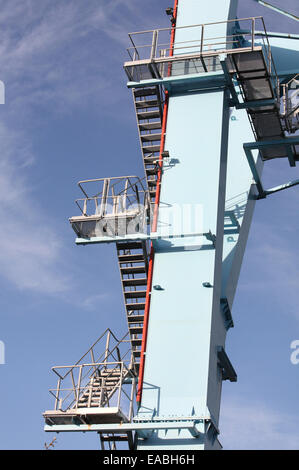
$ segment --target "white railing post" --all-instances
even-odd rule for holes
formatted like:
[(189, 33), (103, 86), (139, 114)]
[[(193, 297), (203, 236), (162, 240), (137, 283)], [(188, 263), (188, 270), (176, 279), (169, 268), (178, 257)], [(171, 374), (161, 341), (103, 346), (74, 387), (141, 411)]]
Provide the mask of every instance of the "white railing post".
[(132, 420), (134, 410), (133, 405), (134, 407), (134, 399), (136, 384), (136, 379), (134, 376), (132, 379), (132, 384), (130, 398), (129, 416), (129, 422), (133, 421)]
[(111, 334), (110, 329), (109, 331), (108, 329), (106, 342), (105, 355), (103, 363), (104, 361), (104, 369), (107, 369), (107, 361), (109, 354), (109, 347)]
[(156, 55), (157, 45), (157, 38), (158, 32), (159, 31), (155, 30), (153, 32), (152, 44), (151, 49), (150, 60), (153, 61)]
[(252, 18), (252, 39), (251, 37), (252, 41), (252, 50), (254, 49), (255, 33), (255, 18)]
[(61, 377), (58, 378), (57, 389), (56, 393), (55, 406), (55, 410), (59, 409), (58, 408), (59, 397), (60, 391), (61, 381)]
[(80, 395), (81, 379), (82, 375), (82, 371), (83, 365), (80, 365), (79, 369), (79, 373), (77, 389), (76, 394), (76, 408), (78, 407), (78, 403)]
[(106, 212), (107, 198), (108, 198), (109, 186), (110, 181), (107, 177), (104, 181), (103, 186), (102, 198), (100, 211), (100, 215), (103, 216), (104, 216)]
[(203, 51), (204, 35), (204, 26), (202, 23), (201, 28), (201, 35), (200, 50), (200, 54), (201, 56)]
[(120, 408), (120, 404), (122, 388), (123, 371), (123, 363), (121, 363), (120, 366), (120, 372), (119, 389), (117, 405), (118, 409)]

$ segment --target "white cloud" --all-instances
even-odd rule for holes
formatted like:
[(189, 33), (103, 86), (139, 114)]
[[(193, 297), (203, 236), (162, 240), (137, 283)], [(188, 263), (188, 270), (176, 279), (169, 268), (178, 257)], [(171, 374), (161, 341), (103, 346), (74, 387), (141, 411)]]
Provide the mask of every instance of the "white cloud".
[[(1, 68), (0, 79), (6, 84), (6, 104), (1, 108), (0, 123), (1, 156), (0, 163), (0, 214), (3, 228), (0, 234), (0, 251), (1, 275), (18, 288), (51, 294), (73, 293), (69, 297), (76, 298), (86, 310), (94, 307), (99, 298), (85, 293), (86, 298), (77, 292), (74, 272), (76, 268), (70, 269), (71, 259), (67, 265), (67, 250), (58, 232), (55, 216), (38, 203), (38, 188), (34, 187), (35, 163), (42, 157), (33, 151), (41, 120), (51, 121), (51, 115), (72, 114), (80, 107), (96, 105), (101, 113), (110, 112), (111, 104), (118, 100), (118, 88), (113, 85), (122, 72), (121, 67), (121, 56), (112, 53), (112, 44), (116, 42), (125, 54), (124, 46), (128, 44), (127, 34), (132, 28), (132, 21), (142, 17), (142, 7), (137, 0), (90, 0), (86, 3), (79, 0), (66, 1), (54, 0), (0, 0), (0, 58)], [(118, 115), (126, 109), (118, 105)]]
[(243, 450), (247, 449), (252, 450), (268, 450), (272, 449), (299, 450), (299, 433), (298, 429), (299, 423), (299, 418), (295, 415), (281, 412), (271, 409), (266, 403), (252, 403), (250, 404), (246, 401), (228, 399), (223, 402), (220, 423), (221, 434), (220, 439), (224, 449)]
[(80, 304), (83, 308), (88, 310), (92, 310), (100, 305), (101, 305), (102, 300), (106, 299), (113, 293), (111, 292), (104, 292), (106, 293), (91, 295), (89, 296), (84, 299), (83, 300)]
[[(0, 127), (1, 152), (0, 169), (0, 214), (1, 218), (0, 249), (1, 275), (18, 288), (49, 294), (60, 294), (76, 290), (72, 270), (66, 267), (66, 249), (58, 233), (54, 217), (38, 203), (38, 195), (34, 186), (34, 163), (39, 157), (32, 151), (35, 134), (34, 130), (41, 119), (48, 118), (48, 113), (73, 112), (75, 106), (83, 106), (89, 100), (109, 100), (109, 92), (98, 93), (101, 89), (113, 87), (107, 65), (116, 58), (110, 57), (103, 41), (99, 43), (99, 36), (93, 42), (93, 34), (111, 35), (113, 27), (112, 16), (121, 4), (126, 5), (124, 0), (83, 2), (76, 0), (69, 2), (46, 0), (38, 3), (34, 0), (0, 0), (0, 48), (1, 78), (6, 86), (6, 102)], [(81, 303), (84, 308), (91, 309), (99, 298), (86, 296)], [(122, 26), (117, 26), (115, 40), (122, 40), (119, 34)], [(43, 105), (47, 113), (36, 112), (36, 106)]]
[(25, 136), (7, 129), (2, 123), (0, 129), (0, 137), (2, 145), (0, 168), (0, 216), (1, 220), (0, 243), (0, 253), (1, 275), (7, 279), (20, 289), (31, 289), (38, 292), (51, 293), (63, 292), (69, 288), (68, 276), (60, 270), (60, 260), (62, 249), (62, 245), (54, 230), (51, 229), (51, 222), (46, 217), (41, 208), (35, 200), (30, 188), (30, 183), (24, 171), (32, 162), (33, 158), (30, 149), (30, 145), (26, 140)]
[[(250, 259), (252, 273), (246, 272), (246, 276), (241, 277), (238, 289), (242, 291), (254, 292), (261, 291), (265, 293), (270, 292), (277, 305), (282, 304), (284, 313), (289, 313), (298, 318), (297, 304), (298, 302), (299, 268), (298, 263), (296, 263), (297, 249), (296, 241), (290, 236), (286, 238), (286, 229), (280, 230), (281, 224), (279, 220), (274, 220), (273, 224), (254, 221), (252, 228), (250, 244), (245, 255), (244, 266), (246, 263), (246, 259)], [(289, 229), (294, 230), (294, 221), (291, 221)]]
[[(55, 103), (59, 111), (67, 112), (69, 104), (83, 106), (87, 102), (109, 102), (118, 92), (112, 87), (120, 75), (112, 68), (116, 66), (120, 72), (119, 56), (111, 53), (111, 40), (121, 43), (123, 52), (128, 44), (127, 32), (132, 26), (124, 14), (120, 15), (119, 10), (120, 6), (126, 12), (138, 3), (134, 0), (129, 5), (123, 0), (82, 2), (77, 0), (66, 2), (44, 0), (37, 5), (35, 0), (20, 1), (15, 0), (8, 2), (0, 0), (1, 15), (0, 20), (0, 46), (1, 78), (6, 85), (8, 99), (7, 104), (15, 108), (26, 105), (28, 106)], [(99, 93), (105, 89), (109, 89), (111, 93)]]

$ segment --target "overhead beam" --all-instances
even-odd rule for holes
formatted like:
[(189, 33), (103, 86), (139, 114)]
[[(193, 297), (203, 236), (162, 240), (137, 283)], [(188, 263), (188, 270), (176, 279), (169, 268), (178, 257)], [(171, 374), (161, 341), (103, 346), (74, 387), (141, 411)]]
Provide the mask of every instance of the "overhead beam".
[(265, 190), (264, 188), (258, 171), (251, 151), (255, 149), (260, 150), (268, 146), (275, 145), (284, 145), (286, 148), (287, 157), (291, 166), (294, 166), (296, 163), (291, 147), (299, 144), (299, 136), (296, 137), (290, 137), (274, 141), (267, 141), (247, 143), (243, 143), (243, 148), (245, 153), (257, 187), (259, 194), (259, 199), (264, 198), (269, 195), (289, 188), (295, 186), (299, 184), (299, 179)]
[[(299, 35), (295, 34), (266, 31), (255, 30), (254, 32), (255, 36), (260, 36), (277, 38), (288, 39), (292, 39), (299, 40)], [(241, 34), (251, 34), (251, 30), (240, 29), (236, 29), (236, 33)]]
[(215, 247), (216, 238), (214, 234), (213, 235), (210, 230), (209, 232), (192, 232), (183, 234), (179, 233), (167, 234), (160, 234), (156, 232), (151, 232), (150, 234), (140, 233), (132, 234), (128, 234), (124, 236), (106, 236), (92, 237), (88, 239), (82, 238), (76, 238), (76, 245), (83, 245), (99, 243), (114, 243), (118, 241), (153, 240), (168, 240), (185, 238), (202, 237), (211, 242), (213, 242), (207, 246)]
[(180, 431), (181, 430), (188, 430), (192, 436), (196, 438), (200, 436), (201, 433), (197, 426), (199, 422), (210, 421), (210, 419), (206, 420), (203, 417), (199, 420), (179, 421), (169, 422), (170, 421), (163, 422), (151, 422), (112, 424), (72, 424), (64, 425), (66, 424), (44, 425), (44, 431), (49, 432), (94, 432), (117, 433), (123, 433), (133, 431), (140, 433), (151, 432), (155, 430), (168, 430), (172, 429)]
[(271, 9), (276, 12), (280, 14), (282, 14), (296, 21), (299, 21), (299, 17), (280, 8), (271, 4), (270, 3), (263, 0), (255, 0), (255, 1), (263, 6)]
[(265, 191), (266, 196), (292, 187), (298, 185), (299, 185), (299, 179), (296, 179), (296, 180), (280, 185), (276, 187), (271, 188)]

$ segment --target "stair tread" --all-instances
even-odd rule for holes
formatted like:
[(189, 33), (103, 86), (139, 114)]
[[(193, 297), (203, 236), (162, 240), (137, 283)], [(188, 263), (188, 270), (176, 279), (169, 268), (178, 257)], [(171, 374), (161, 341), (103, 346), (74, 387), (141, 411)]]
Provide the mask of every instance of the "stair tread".
[(143, 253), (133, 253), (135, 254), (118, 255), (118, 259), (120, 263), (128, 262), (145, 261)]
[(142, 108), (150, 108), (148, 107), (154, 108), (159, 106), (159, 101), (156, 99), (150, 99), (146, 100), (143, 100), (135, 101), (135, 105), (137, 109)]
[(147, 153), (158, 152), (160, 151), (160, 144), (158, 145), (152, 145), (142, 146), (142, 149), (143, 153)]
[(156, 175), (158, 171), (158, 168), (156, 167), (152, 167), (154, 168), (146, 168), (146, 173), (148, 176), (152, 175)]
[(117, 249), (119, 250), (136, 249), (142, 249), (143, 247), (143, 243), (145, 242), (139, 241), (130, 241), (126, 242), (116, 243)]
[(120, 370), (115, 368), (110, 368), (112, 369), (106, 368), (102, 370), (101, 369), (101, 374), (119, 373), (120, 373)]
[(154, 87), (146, 87), (142, 88), (133, 89), (134, 96), (137, 97), (144, 96), (148, 96), (157, 95), (157, 89)]
[(159, 156), (154, 156), (156, 155), (150, 156), (146, 155), (145, 157), (144, 155), (144, 162), (145, 164), (149, 164), (154, 165), (156, 161), (157, 163), (159, 160)]
[(145, 266), (140, 266), (126, 267), (122, 267), (121, 265), (120, 269), (123, 274), (144, 273), (146, 272), (146, 270)]
[[(120, 378), (116, 379), (118, 380), (110, 381), (105, 381), (105, 386), (112, 388), (114, 387), (114, 385), (118, 382)], [(93, 392), (95, 392), (101, 388), (102, 386), (102, 382), (100, 382), (98, 383), (93, 385), (91, 389), (92, 389)], [(84, 393), (85, 394), (81, 396), (89, 395), (89, 389), (90, 391), (89, 387)]]
[[(106, 384), (112, 384), (110, 383), (115, 382), (121, 378), (121, 374), (118, 375), (114, 374), (110, 376), (105, 376), (103, 375), (102, 379), (104, 379)], [(101, 379), (96, 379), (98, 380), (94, 382), (94, 386), (97, 387), (102, 383)]]
[(150, 111), (138, 111), (137, 114), (138, 119), (152, 119), (159, 118), (160, 120), (160, 114), (159, 110), (152, 110)]
[(141, 334), (143, 331), (143, 327), (139, 326), (137, 327), (129, 327), (129, 330), (130, 334)]
[(128, 315), (127, 318), (129, 325), (131, 324), (138, 323), (143, 323), (144, 321), (144, 315)]
[(145, 306), (145, 302), (140, 303), (136, 302), (137, 303), (129, 303), (131, 304), (127, 303), (126, 306), (127, 310), (144, 310)]
[(106, 442), (110, 442), (110, 441), (114, 442), (119, 441), (128, 441), (128, 437), (127, 434), (123, 435), (116, 436), (114, 433), (112, 436), (103, 436), (101, 432), (101, 440)]
[(126, 298), (142, 298), (146, 297), (146, 291), (141, 290), (138, 290), (134, 291), (125, 291), (124, 294)]
[(158, 122), (144, 123), (139, 123), (139, 130), (142, 131), (151, 130), (160, 129), (162, 128), (162, 124), (161, 121), (156, 121)]
[(133, 279), (123, 279), (123, 284), (125, 287), (130, 286), (136, 286), (147, 285), (147, 278), (137, 278)]
[(153, 133), (149, 134), (142, 134), (141, 137), (142, 142), (146, 142), (155, 141), (161, 140), (161, 133)]

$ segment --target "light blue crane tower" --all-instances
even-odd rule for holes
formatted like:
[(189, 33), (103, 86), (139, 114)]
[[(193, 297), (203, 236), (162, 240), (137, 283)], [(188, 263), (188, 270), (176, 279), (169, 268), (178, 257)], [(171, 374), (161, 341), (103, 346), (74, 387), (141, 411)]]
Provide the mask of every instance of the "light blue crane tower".
[[(140, 449), (221, 449), (218, 437), (222, 380), (237, 381), (237, 375), (225, 351), (226, 332), (233, 326), (232, 305), (255, 204), (258, 199), (298, 184), (298, 180), (265, 190), (261, 178), (263, 164), (274, 158), (285, 158), (287, 164), (295, 166), (299, 158), (298, 79), (299, 67), (293, 59), (299, 56), (299, 40), (267, 33), (262, 16), (236, 20), (238, 0), (212, 0), (208, 2), (193, 0), (178, 0), (168, 12), (171, 16), (172, 27), (131, 34), (130, 60), (124, 65), (133, 94), (145, 173), (145, 182), (136, 177), (106, 178), (79, 182), (84, 195), (82, 216), (70, 218), (79, 244), (116, 243), (128, 323), (128, 336), (110, 347), (111, 334), (108, 330), (104, 356), (95, 357), (94, 347), (73, 366), (55, 367), (59, 385), (52, 393), (55, 397), (55, 409), (45, 412), (46, 431), (97, 431), (105, 442), (128, 439), (130, 447)], [(121, 350), (125, 343), (130, 345), (130, 361)], [(101, 186), (89, 196), (85, 184)], [(70, 389), (61, 385), (70, 379)], [(90, 203), (95, 207), (92, 213), (87, 210)], [(136, 386), (138, 407), (134, 405)], [(130, 392), (121, 391), (129, 386)]]
[[(203, 64), (197, 63), (203, 73), (196, 77), (187, 76), (172, 83), (169, 88), (169, 103), (165, 146), (171, 158), (177, 159), (176, 165), (163, 171), (158, 226), (159, 233), (167, 232), (169, 225), (168, 213), (175, 207), (182, 212), (181, 237), (172, 241), (155, 240), (154, 272), (152, 286), (159, 285), (161, 289), (152, 288), (142, 401), (138, 416), (141, 421), (148, 418), (181, 422), (189, 420), (195, 422), (199, 433), (198, 439), (194, 439), (188, 430), (173, 430), (157, 432), (147, 439), (139, 439), (138, 448), (146, 449), (161, 446), (166, 449), (179, 448), (183, 449), (220, 448), (217, 438), (221, 387), (223, 376), (236, 381), (236, 375), (224, 350), (226, 331), (232, 323), (226, 289), (239, 230), (251, 183), (250, 170), (242, 158), (242, 143), (251, 138), (251, 129), (245, 111), (239, 112), (237, 121), (230, 121), (230, 97), (219, 59), (211, 58), (206, 59), (206, 70), (202, 70)], [(217, 2), (216, 8), (193, 1), (180, 1), (178, 7), (176, 27), (194, 24), (222, 23), (206, 26), (205, 36), (215, 42), (222, 42), (231, 25), (223, 20), (236, 18), (237, 2)], [(187, 48), (201, 31), (201, 27), (176, 29), (174, 52), (181, 52), (181, 42)], [(212, 236), (187, 237), (191, 231), (208, 234)], [(192, 219), (199, 225), (192, 227), (188, 226), (188, 208)], [(224, 220), (228, 220), (229, 235), (225, 235), (224, 250)], [(229, 122), (234, 123), (233, 135), (229, 142)], [(228, 210), (225, 214), (225, 199), (228, 199)], [(227, 169), (228, 154), (230, 163)]]

